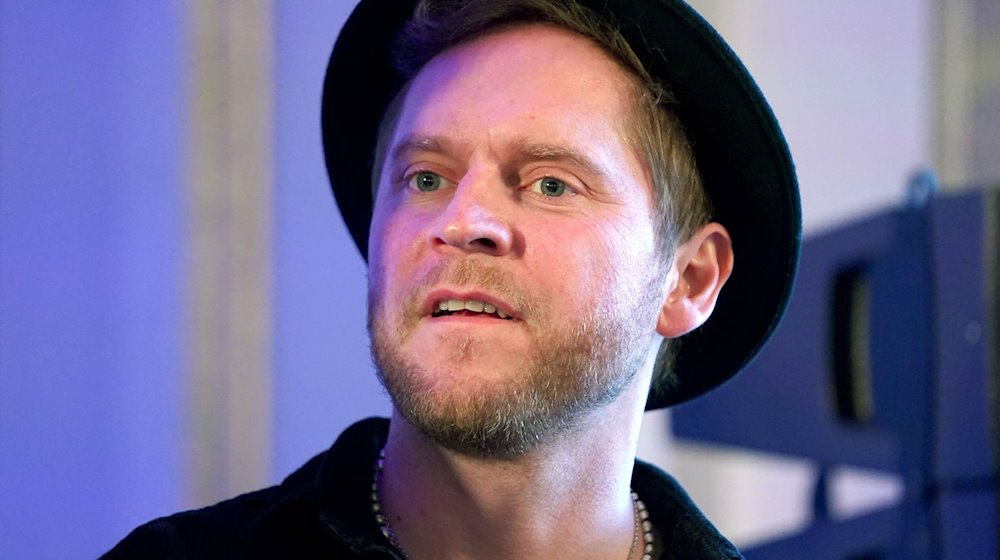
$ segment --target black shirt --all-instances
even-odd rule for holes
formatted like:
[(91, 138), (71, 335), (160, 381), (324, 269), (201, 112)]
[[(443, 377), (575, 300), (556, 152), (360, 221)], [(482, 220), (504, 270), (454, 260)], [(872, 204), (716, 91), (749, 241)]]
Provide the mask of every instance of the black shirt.
[[(220, 558), (320, 558), (401, 559), (381, 533), (371, 511), (371, 490), (374, 461), (385, 442), (388, 430), (388, 419), (368, 418), (346, 429), (330, 449), (313, 458), (279, 485), (242, 495), (206, 508), (184, 512), (152, 521), (137, 528), (102, 558), (108, 559), (137, 558), (195, 559)], [(743, 557), (707, 520), (673, 478), (654, 466), (636, 460), (631, 485), (647, 506), (652, 521), (663, 544), (663, 560), (739, 559)]]

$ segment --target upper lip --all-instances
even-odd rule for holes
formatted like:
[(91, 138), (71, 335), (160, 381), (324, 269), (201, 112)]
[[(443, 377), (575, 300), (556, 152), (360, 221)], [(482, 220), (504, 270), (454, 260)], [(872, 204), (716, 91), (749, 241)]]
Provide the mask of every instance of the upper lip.
[(492, 305), (514, 319), (520, 319), (519, 315), (512, 307), (509, 303), (496, 296), (482, 291), (474, 290), (458, 290), (439, 288), (430, 291), (424, 299), (421, 309), (422, 309), (423, 315), (428, 316), (432, 314), (438, 309), (438, 304), (442, 301), (453, 300), (472, 301), (478, 301)]

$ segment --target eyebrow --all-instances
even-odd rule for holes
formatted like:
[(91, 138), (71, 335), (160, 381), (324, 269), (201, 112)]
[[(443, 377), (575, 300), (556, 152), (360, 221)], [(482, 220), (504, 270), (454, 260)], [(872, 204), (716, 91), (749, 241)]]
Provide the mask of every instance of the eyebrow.
[(391, 151), (391, 160), (399, 160), (405, 154), (411, 152), (421, 152), (448, 153), (448, 142), (445, 138), (434, 136), (421, 136), (411, 135), (402, 139), (394, 145)]
[(531, 160), (540, 161), (548, 161), (567, 162), (582, 169), (589, 174), (604, 179), (608, 179), (608, 174), (603, 167), (591, 158), (579, 151), (567, 147), (540, 143), (519, 142), (515, 145), (516, 152)]
[[(521, 159), (536, 161), (567, 162), (582, 169), (589, 174), (606, 180), (609, 176), (606, 170), (594, 160), (580, 151), (568, 147), (542, 143), (533, 143), (522, 139), (514, 142), (512, 151)], [(391, 151), (392, 160), (398, 160), (406, 154), (412, 152), (428, 152), (442, 154), (447, 154), (453, 152), (452, 143), (447, 139), (440, 136), (426, 136), (410, 135), (402, 139), (394, 145)]]

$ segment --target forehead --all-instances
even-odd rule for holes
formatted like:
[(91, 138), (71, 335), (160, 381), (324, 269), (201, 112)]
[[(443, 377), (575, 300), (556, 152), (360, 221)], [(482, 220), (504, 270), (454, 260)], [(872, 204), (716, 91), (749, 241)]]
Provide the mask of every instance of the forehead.
[(396, 133), (414, 134), (447, 132), (449, 136), (486, 133), (497, 138), (526, 132), (523, 127), (543, 128), (550, 124), (550, 133), (562, 132), (569, 136), (605, 135), (613, 132), (620, 138), (625, 133), (624, 122), (634, 95), (636, 80), (607, 55), (595, 42), (574, 32), (548, 25), (530, 24), (502, 28), (447, 49), (430, 60), (413, 79), (408, 89)]

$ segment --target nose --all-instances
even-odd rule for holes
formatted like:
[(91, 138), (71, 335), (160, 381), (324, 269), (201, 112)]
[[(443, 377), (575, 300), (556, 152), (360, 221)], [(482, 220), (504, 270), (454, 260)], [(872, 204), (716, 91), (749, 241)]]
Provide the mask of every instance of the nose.
[(456, 187), (453, 195), (431, 229), (430, 240), (437, 248), (452, 247), (465, 252), (482, 253), (499, 256), (507, 253), (512, 249), (513, 235), (510, 224), (505, 218), (504, 206), (510, 202), (505, 200), (506, 188), (501, 185), (493, 184), (467, 176)]

